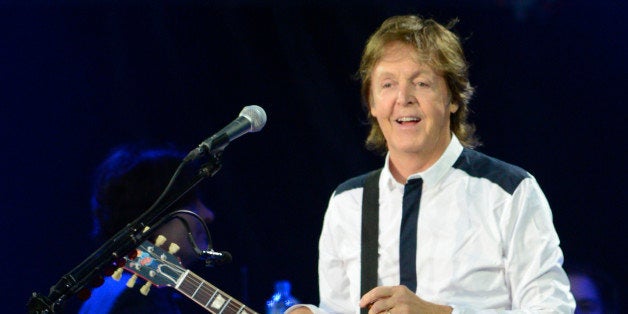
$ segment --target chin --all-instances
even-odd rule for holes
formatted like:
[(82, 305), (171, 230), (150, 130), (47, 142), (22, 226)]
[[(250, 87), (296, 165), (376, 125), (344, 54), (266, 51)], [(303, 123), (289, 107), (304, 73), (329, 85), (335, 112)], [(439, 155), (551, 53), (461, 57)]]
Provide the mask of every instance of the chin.
[(398, 147), (397, 149), (389, 150), (389, 151), (402, 155), (416, 155), (421, 154), (424, 150), (420, 148), (414, 147)]
[(410, 153), (414, 154), (423, 152), (426, 148), (426, 146), (424, 142), (415, 140), (416, 141), (411, 141), (403, 143), (396, 145), (396, 149), (395, 150), (401, 153)]

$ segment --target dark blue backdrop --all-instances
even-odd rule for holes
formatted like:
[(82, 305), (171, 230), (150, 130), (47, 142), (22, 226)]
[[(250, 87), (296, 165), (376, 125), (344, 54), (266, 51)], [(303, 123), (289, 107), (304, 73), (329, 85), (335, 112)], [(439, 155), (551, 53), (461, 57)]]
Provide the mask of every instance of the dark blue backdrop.
[(71, 1), (0, 2), (0, 141), (2, 148), (0, 199), (2, 243), (2, 307), (21, 313), (32, 291), (47, 293), (49, 287), (91, 253), (95, 246), (90, 241), (89, 197), (93, 170), (113, 146), (131, 142), (173, 143), (186, 152), (236, 117), (243, 106), (257, 103), (267, 110), (268, 122), (263, 131), (240, 138), (226, 149), (223, 169), (203, 185), (208, 202), (218, 216), (211, 228), (216, 248), (233, 252), (234, 263), (221, 269), (210, 269), (202, 276), (259, 311), (272, 292), (272, 281), (282, 278), (292, 280), (294, 294), (305, 302), (317, 302), (316, 265), (318, 236), (328, 197), (337, 184), (350, 177), (378, 167), (383, 161), (361, 147), (366, 131), (359, 100), (359, 84), (351, 78), (357, 68), (363, 43), (384, 18), (394, 14), (417, 13), (445, 22), (457, 16), (462, 21), (454, 28), (464, 38), (476, 95), (472, 102), (474, 120), (484, 144), (479, 150), (518, 165), (535, 175), (550, 200), (566, 259), (591, 261), (618, 281), (625, 280), (626, 247), (622, 213), (627, 207), (622, 177), (626, 175), (625, 143), (627, 50), (626, 3), (621, 1), (577, 2), (557, 0), (519, 1), (422, 1), (420, 6), (409, 0), (386, 5), (373, 1), (292, 1), (290, 5), (260, 1), (234, 1), (227, 4), (216, 1)]

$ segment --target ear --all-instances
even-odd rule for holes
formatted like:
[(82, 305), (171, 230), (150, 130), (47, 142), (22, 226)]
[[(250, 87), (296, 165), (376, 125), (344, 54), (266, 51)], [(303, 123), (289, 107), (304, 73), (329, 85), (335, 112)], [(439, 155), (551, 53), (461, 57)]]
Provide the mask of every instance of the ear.
[(459, 108), (459, 105), (457, 103), (451, 102), (450, 102), (449, 106), (449, 110), (452, 114), (457, 112)]
[(375, 115), (376, 110), (373, 97), (371, 94), (369, 97), (368, 107), (369, 105), (369, 111), (371, 116), (376, 117), (376, 113)]

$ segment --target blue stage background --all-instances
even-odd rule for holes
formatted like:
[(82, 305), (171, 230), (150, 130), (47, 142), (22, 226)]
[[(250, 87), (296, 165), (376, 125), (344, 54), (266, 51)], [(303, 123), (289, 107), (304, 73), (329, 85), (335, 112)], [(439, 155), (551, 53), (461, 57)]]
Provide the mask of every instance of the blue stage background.
[(475, 124), (484, 145), (478, 150), (525, 168), (535, 176), (549, 199), (566, 259), (591, 262), (622, 284), (626, 277), (626, 234), (622, 220), (627, 206), (624, 188), (626, 169), (625, 139), (628, 33), (625, 20), (627, 4), (619, 1), (579, 2), (557, 0), (407, 1), (381, 5), (378, 1), (245, 1), (0, 1), (0, 140), (2, 144), (0, 218), (3, 246), (1, 295), (8, 312), (23, 313), (31, 291), (47, 293), (48, 288), (96, 249), (90, 239), (89, 200), (93, 170), (113, 147), (130, 142), (172, 143), (187, 152), (235, 118), (244, 105), (257, 104), (265, 108), (269, 120), (263, 131), (240, 138), (226, 149), (221, 172), (203, 183), (204, 196), (218, 218), (210, 227), (216, 248), (232, 252), (235, 261), (231, 265), (205, 271), (203, 277), (260, 312), (277, 279), (291, 280), (294, 295), (304, 302), (317, 303), (317, 242), (325, 207), (333, 189), (345, 179), (379, 167), (383, 160), (362, 148), (366, 132), (359, 96), (359, 83), (353, 79), (366, 38), (388, 15), (416, 13), (445, 22), (456, 17), (461, 20), (454, 29), (462, 36), (471, 68), (471, 81), (478, 91), (471, 104)]

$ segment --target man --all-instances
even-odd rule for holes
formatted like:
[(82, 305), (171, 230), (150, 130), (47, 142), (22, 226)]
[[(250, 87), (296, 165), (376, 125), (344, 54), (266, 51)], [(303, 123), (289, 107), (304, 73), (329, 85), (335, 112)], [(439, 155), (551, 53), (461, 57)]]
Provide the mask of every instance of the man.
[[(366, 141), (367, 148), (387, 155), (381, 173), (371, 173), (348, 180), (334, 191), (326, 213), (319, 244), (319, 278), (320, 306), (298, 305), (288, 310), (294, 313), (324, 312), (337, 313), (359, 313), (361, 308), (367, 308), (369, 313), (402, 313), (547, 312), (570, 313), (575, 309), (567, 277), (561, 266), (563, 257), (547, 200), (533, 176), (521, 169), (472, 150), (477, 143), (472, 126), (467, 122), (468, 104), (473, 92), (468, 79), (467, 63), (457, 36), (435, 21), (414, 16), (398, 16), (387, 19), (367, 42), (361, 62), (362, 97), (372, 129)], [(378, 211), (376, 247), (361, 248), (363, 200), (366, 182), (373, 177), (376, 186), (374, 209)], [(362, 251), (374, 250), (376, 261), (376, 287), (361, 290)]]
[[(104, 241), (110, 238), (126, 225), (136, 219), (153, 204), (164, 190), (184, 156), (175, 150), (168, 148), (154, 148), (146, 149), (135, 146), (123, 146), (114, 150), (97, 169), (92, 200), (92, 212), (94, 220), (94, 234), (99, 241)], [(139, 293), (139, 282), (136, 289), (128, 289), (125, 285), (130, 276), (126, 271), (122, 279), (118, 281), (106, 277), (104, 285), (93, 290), (92, 295), (82, 306), (79, 313), (189, 313), (193, 311), (204, 314), (204, 309), (168, 288), (152, 290), (146, 297)], [(179, 215), (180, 219), (172, 219), (153, 232), (151, 239), (159, 235), (166, 236), (166, 243), (162, 246), (167, 249), (170, 243), (175, 243), (181, 248), (177, 255), (181, 260), (185, 267), (190, 267), (198, 258), (186, 236), (189, 231), (200, 249), (207, 249), (207, 236), (201, 223), (189, 215)], [(207, 224), (215, 218), (213, 212), (204, 205), (196, 191), (191, 191), (173, 205), (173, 210), (185, 209), (197, 213)], [(193, 174), (183, 170), (182, 176), (190, 180)], [(185, 220), (192, 230), (187, 230), (181, 219)]]

